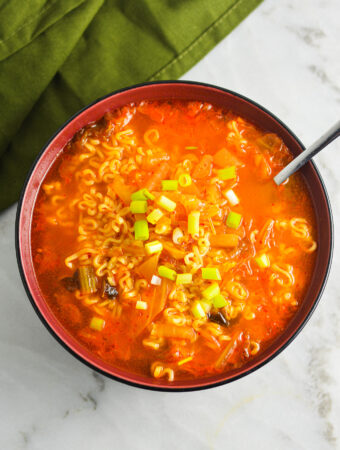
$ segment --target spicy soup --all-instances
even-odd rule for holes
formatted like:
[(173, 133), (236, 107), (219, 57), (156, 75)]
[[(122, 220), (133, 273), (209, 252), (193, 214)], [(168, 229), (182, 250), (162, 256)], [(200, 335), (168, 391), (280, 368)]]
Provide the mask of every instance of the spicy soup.
[(98, 357), (115, 367), (169, 381), (206, 377), (240, 367), (266, 348), (286, 327), (303, 301), (313, 270), (317, 250), (315, 220), (310, 197), (301, 177), (297, 173), (279, 187), (271, 179), (293, 158), (279, 136), (259, 129), (244, 118), (206, 103), (181, 101), (144, 102), (106, 113), (103, 119), (82, 129), (64, 149), (42, 183), (35, 206), (32, 229), (32, 250), (37, 278), (42, 292), (54, 314), (71, 335)]

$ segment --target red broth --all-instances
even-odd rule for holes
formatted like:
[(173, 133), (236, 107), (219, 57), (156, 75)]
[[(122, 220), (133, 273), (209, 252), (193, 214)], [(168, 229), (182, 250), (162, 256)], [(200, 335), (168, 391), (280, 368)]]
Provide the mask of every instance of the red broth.
[(244, 118), (206, 103), (173, 101), (145, 102), (131, 104), (107, 114), (103, 119), (82, 129), (64, 149), (42, 183), (35, 206), (32, 233), (32, 248), (36, 273), (42, 293), (57, 318), (71, 334), (94, 354), (115, 367), (169, 381), (207, 376), (240, 367), (264, 349), (283, 331), (302, 303), (313, 269), (317, 250), (314, 212), (308, 192), (300, 176), (296, 174), (278, 188), (272, 178), (293, 158), (279, 136), (257, 128)]

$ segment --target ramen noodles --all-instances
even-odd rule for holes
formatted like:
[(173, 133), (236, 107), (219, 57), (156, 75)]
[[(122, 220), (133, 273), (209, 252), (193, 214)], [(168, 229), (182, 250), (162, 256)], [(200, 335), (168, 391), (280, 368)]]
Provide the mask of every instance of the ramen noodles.
[(310, 197), (301, 177), (297, 173), (278, 188), (272, 179), (293, 157), (279, 136), (260, 129), (236, 114), (203, 102), (171, 101), (142, 101), (108, 113), (99, 121), (83, 128), (65, 147), (43, 181), (36, 202), (32, 230), (32, 250), (36, 274), (43, 295), (55, 315), (72, 336), (92, 353), (112, 366), (168, 382), (210, 376), (240, 367), (262, 352), (283, 332), (303, 301), (313, 270), (317, 250), (315, 219)]

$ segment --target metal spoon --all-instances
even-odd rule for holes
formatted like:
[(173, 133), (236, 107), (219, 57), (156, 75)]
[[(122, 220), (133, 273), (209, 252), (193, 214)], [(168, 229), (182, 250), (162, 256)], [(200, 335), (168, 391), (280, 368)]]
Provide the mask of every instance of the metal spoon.
[(294, 173), (300, 168), (304, 165), (315, 155), (335, 139), (340, 136), (340, 120), (324, 134), (315, 142), (292, 161), (274, 177), (274, 182), (278, 185), (282, 184), (286, 179)]

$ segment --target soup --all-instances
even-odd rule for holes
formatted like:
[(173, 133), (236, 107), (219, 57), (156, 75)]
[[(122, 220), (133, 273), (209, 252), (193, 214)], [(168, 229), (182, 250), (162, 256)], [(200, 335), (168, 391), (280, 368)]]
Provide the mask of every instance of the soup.
[(84, 128), (65, 147), (42, 183), (35, 206), (32, 229), (32, 250), (36, 275), (43, 295), (55, 315), (69, 333), (91, 352), (112, 366), (169, 382), (210, 376), (240, 367), (262, 352), (285, 329), (303, 301), (313, 270), (317, 246), (314, 214), (310, 197), (301, 177), (297, 173), (278, 188), (272, 178), (293, 158), (279, 136), (259, 129), (242, 117), (207, 103), (182, 101), (142, 101), (108, 113), (99, 121)]

